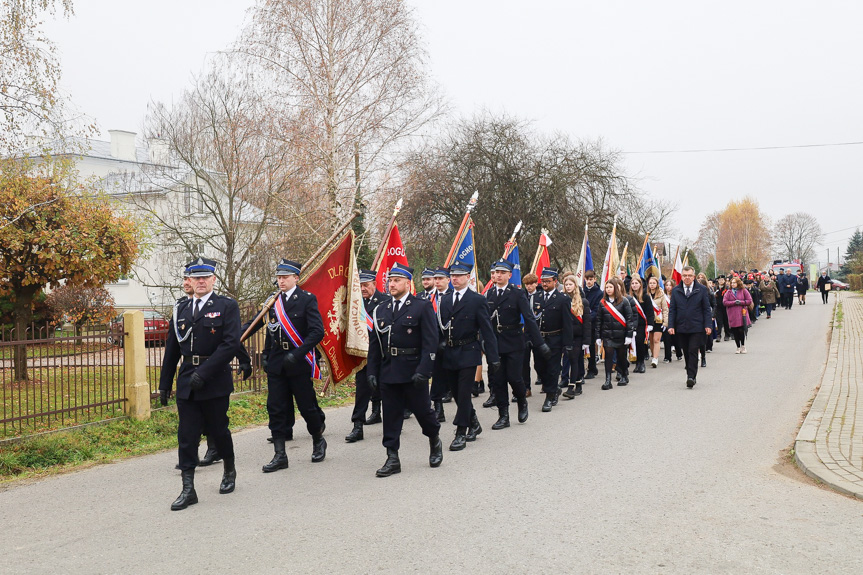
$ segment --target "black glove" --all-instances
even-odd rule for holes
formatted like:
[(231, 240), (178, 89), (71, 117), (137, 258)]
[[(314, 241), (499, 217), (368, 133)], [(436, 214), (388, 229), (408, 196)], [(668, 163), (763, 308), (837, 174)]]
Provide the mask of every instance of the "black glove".
[(168, 405), (168, 401), (170, 394), (170, 390), (166, 389), (161, 389), (159, 390), (160, 396), (160, 402), (161, 406), (166, 406)]
[(238, 366), (237, 374), (242, 373), (244, 382), (250, 377), (252, 373), (252, 368), (251, 364), (247, 363), (243, 363)]
[(268, 365), (268, 361), (266, 356), (262, 356), (261, 363), (262, 361), (262, 367), (265, 371), (266, 370)]
[(412, 377), (411, 381), (417, 389), (422, 389), (423, 386), (427, 387), (430, 378), (426, 375), (419, 373), (415, 373)]
[(551, 349), (547, 343), (542, 343), (538, 349), (543, 359), (548, 360), (552, 357), (552, 353)]
[(201, 376), (196, 372), (192, 374), (190, 381), (191, 389), (194, 391), (198, 391), (204, 387), (205, 382)]
[(286, 354), (285, 358), (285, 362), (289, 364), (295, 364), (298, 362), (297, 353), (296, 355), (292, 349), (291, 351), (290, 351)]
[(501, 361), (497, 361), (493, 362), (489, 362), (488, 365), (488, 370), (489, 374), (493, 374), (497, 373), (500, 369), (501, 365)]
[(367, 375), (366, 377), (368, 385), (369, 385), (373, 392), (377, 393), (379, 386), (378, 381), (376, 376), (374, 375)]

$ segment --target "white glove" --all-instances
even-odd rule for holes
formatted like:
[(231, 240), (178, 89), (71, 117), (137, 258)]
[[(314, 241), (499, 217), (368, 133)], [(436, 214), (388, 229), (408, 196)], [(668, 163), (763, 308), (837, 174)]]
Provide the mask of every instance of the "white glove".
[(589, 350), (590, 348), (590, 346), (586, 344), (584, 345), (582, 345), (582, 350), (585, 352)]
[(632, 338), (628, 337), (626, 339), (625, 337), (624, 343), (627, 347), (628, 346), (632, 343)]
[(601, 339), (597, 339), (595, 342), (597, 348), (601, 348), (602, 346), (602, 341)]
[(648, 332), (652, 332), (654, 330), (654, 326), (650, 325), (652, 326), (648, 326), (647, 329)]

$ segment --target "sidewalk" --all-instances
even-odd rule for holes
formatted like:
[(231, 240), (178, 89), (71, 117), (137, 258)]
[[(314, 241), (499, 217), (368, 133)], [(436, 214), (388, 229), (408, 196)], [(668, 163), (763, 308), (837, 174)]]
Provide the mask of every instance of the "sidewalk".
[[(820, 389), (795, 441), (795, 458), (802, 470), (808, 475), (843, 493), (863, 499), (863, 380), (863, 293), (837, 293), (838, 299), (834, 313), (832, 337)], [(840, 304), (843, 316), (841, 322), (837, 316)], [(818, 306), (817, 301), (813, 296), (811, 303)]]

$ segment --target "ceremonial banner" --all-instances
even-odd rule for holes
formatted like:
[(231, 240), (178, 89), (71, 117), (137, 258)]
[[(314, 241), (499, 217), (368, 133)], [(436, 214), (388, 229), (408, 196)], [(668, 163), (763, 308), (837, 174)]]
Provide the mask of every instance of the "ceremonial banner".
[[(522, 283), (520, 268), (519, 251), (516, 243), (508, 241), (505, 245), (505, 248), (503, 258), (513, 265), (512, 275), (508, 283), (521, 287)], [(484, 296), (493, 284), (493, 282), (490, 278), (482, 292)]]
[(627, 259), (628, 259), (628, 241), (624, 247), (622, 254), (620, 258), (618, 273), (621, 271), (625, 271), (627, 275), (632, 275), (628, 272), (630, 272)]
[(671, 274), (676, 286), (682, 282), (682, 271), (683, 265), (679, 253), (680, 247), (679, 245), (676, 252), (674, 266)]
[(385, 240), (386, 247), (382, 253), (378, 268), (377, 283), (377, 289), (385, 294), (389, 293), (388, 286), (388, 273), (395, 263), (398, 263), (408, 267), (408, 261), (403, 243), (396, 223), (391, 228), (389, 235)]
[(327, 363), (334, 384), (342, 381), (366, 365), (369, 337), (354, 250), (354, 232), (350, 230), (328, 252), (314, 262), (308, 271), (304, 270), (299, 285), (316, 296), (323, 320), (325, 335), (318, 347)]
[(619, 266), (619, 258), (617, 250), (616, 237), (616, 218), (615, 218), (607, 250), (604, 261), (604, 265), (601, 277), (600, 286), (603, 291), (606, 282), (613, 277), (614, 278)]
[(462, 261), (472, 265), (470, 276), (469, 288), (477, 292), (477, 277), (475, 257), (475, 248), (473, 232), (474, 225), (471, 218), (469, 218), (467, 224), (464, 228), (460, 236), (456, 238), (455, 244), (457, 247), (447, 264), (448, 267), (457, 261)]
[(535, 259), (532, 271), (539, 279), (541, 276), (542, 269), (546, 267), (550, 267), (550, 258), (548, 248), (552, 243), (551, 238), (544, 232), (540, 234), (539, 243), (539, 247)]
[[(578, 262), (575, 274), (576, 284), (582, 288), (585, 287), (584, 275), (587, 270), (586, 265), (589, 252), (588, 235), (586, 226)], [(592, 261), (591, 263), (591, 270), (592, 268)]]
[(662, 279), (660, 270), (652, 249), (649, 243), (646, 243), (642, 257), (638, 267), (638, 274), (646, 281), (651, 276), (656, 277), (659, 283), (660, 287), (664, 289), (664, 283)]

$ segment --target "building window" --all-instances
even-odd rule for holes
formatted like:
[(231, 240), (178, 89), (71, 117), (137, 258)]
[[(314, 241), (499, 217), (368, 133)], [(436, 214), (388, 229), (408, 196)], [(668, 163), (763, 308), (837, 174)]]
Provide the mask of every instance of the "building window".
[(183, 187), (183, 209), (185, 214), (200, 214), (205, 212), (205, 198), (199, 189), (187, 185)]

